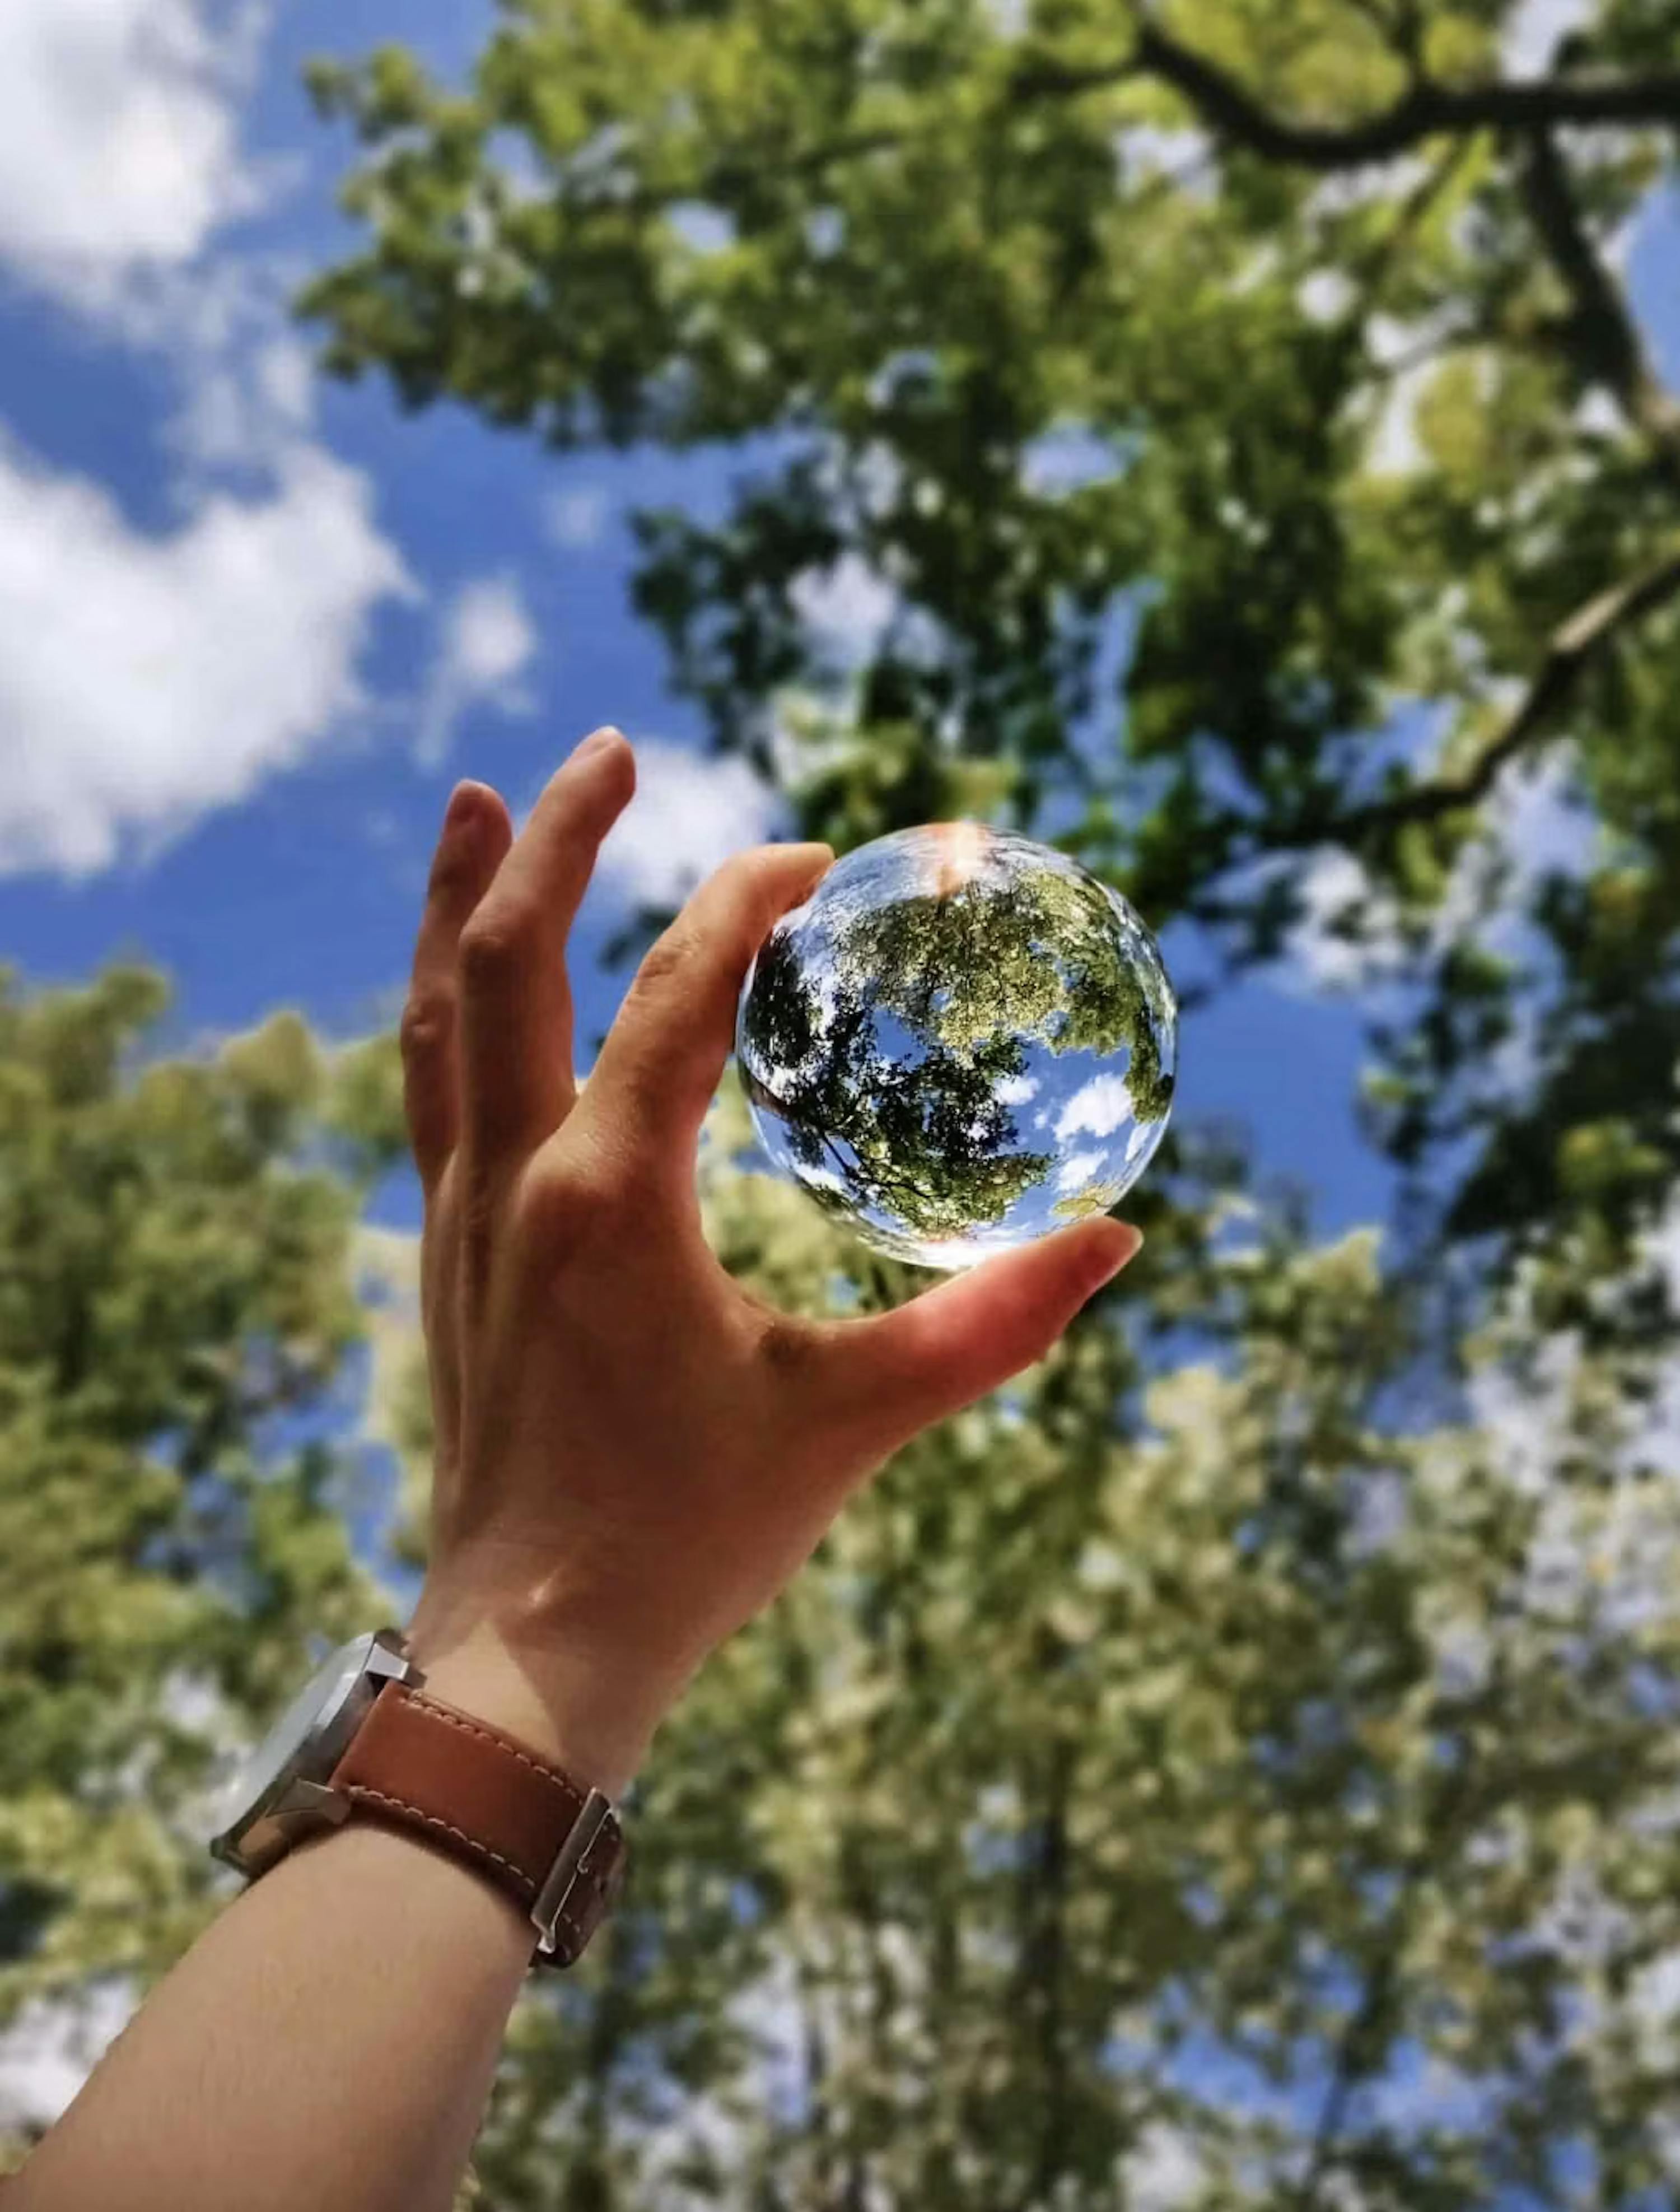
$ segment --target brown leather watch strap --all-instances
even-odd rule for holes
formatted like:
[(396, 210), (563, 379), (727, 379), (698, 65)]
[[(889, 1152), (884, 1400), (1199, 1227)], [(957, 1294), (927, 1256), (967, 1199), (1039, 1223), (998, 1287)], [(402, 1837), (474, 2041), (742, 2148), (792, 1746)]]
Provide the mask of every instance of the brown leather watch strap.
[(379, 1693), (333, 1773), (330, 1787), (349, 1800), (355, 1814), (409, 1830), (470, 1861), (529, 1911), (545, 1939), (537, 1954), (537, 1961), (567, 1966), (581, 1954), (617, 1892), (627, 1850), (619, 1821), (603, 1796), (578, 1788), (523, 1745), (411, 1686), (392, 1682)]

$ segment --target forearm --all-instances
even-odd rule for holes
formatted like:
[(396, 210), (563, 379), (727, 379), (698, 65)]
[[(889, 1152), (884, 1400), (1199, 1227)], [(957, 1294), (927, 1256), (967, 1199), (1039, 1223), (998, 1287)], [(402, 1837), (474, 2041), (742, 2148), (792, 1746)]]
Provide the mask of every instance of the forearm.
[(11, 2189), (7, 2212), (60, 2212), (92, 2204), (118, 2212), (448, 2212), (481, 2119), (507, 2020), (531, 1953), (532, 1929), (516, 1905), (466, 1867), (385, 1829), (355, 1824), (290, 1856), (229, 1907), (151, 1996)]

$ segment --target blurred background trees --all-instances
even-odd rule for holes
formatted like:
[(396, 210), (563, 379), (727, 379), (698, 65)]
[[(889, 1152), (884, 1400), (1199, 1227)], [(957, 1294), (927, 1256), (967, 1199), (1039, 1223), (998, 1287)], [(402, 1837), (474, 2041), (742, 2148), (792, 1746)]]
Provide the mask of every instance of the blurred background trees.
[[(1341, 940), (1372, 1017), (1365, 1118), (1407, 1194), (1389, 1231), (1313, 1248), (1290, 1210), (1259, 1202), (1233, 1148), (1186, 1123), (1139, 1194), (1146, 1254), (1037, 1376), (905, 1453), (790, 1597), (707, 1673), (644, 1779), (631, 1903), (585, 1971), (522, 2009), (477, 2164), (488, 2206), (773, 2208), (1670, 2204), (1680, 2186), (1675, 1360), (1680, 411), (1653, 368), (1619, 267), (1628, 222), (1671, 169), (1680, 115), (1680, 7), (1616, 0), (1569, 13), (1519, 79), (1498, 0), (1208, 0), (1195, 10), (1077, 0), (511, 0), (468, 82), (440, 86), (399, 48), (317, 73), (318, 96), (362, 142), (347, 196), (364, 242), (309, 293), (336, 367), (385, 373), (407, 404), (452, 398), (545, 442), (738, 446), (730, 511), (645, 514), (638, 600), (713, 729), (838, 842), (964, 811), (1056, 838), (1194, 949), (1199, 988), (1224, 989), (1308, 919)], [(150, 1966), (199, 1909), (167, 1808), (203, 1760), (211, 1693), (240, 1725), (275, 1688), (283, 1631), (366, 1609), (328, 1444), (274, 1419), (344, 1387), (351, 1224), (390, 1124), (368, 1056), (344, 1137), (323, 1058), (284, 1025), (212, 1065), (121, 1074), (139, 985), (117, 978), (92, 996), (19, 1003), (4, 1028), (4, 1293), (27, 1318), (8, 1331), (0, 1554), (27, 1590), (0, 1661), (28, 1717), (0, 1848), (0, 1958), (18, 1991)], [(719, 1249), (770, 1295), (802, 1305), (893, 1298), (910, 1287), (786, 1192), (738, 1171), (739, 1106), (726, 1099), (704, 1173)], [(119, 1674), (152, 1765), (93, 1759), (70, 1716)], [(103, 1890), (64, 1843), (143, 1782), (148, 1815)], [(824, 641), (800, 597), (816, 569), (879, 607), (871, 643)], [(127, 1334), (110, 1372), (64, 1366), (76, 1297)], [(39, 1176), (81, 1201), (47, 1232)]]
[(384, 1043), (326, 1058), (296, 1018), (287, 1015), (197, 1060), (146, 1059), (143, 1048), (168, 997), (157, 975), (138, 967), (111, 970), (86, 989), (0, 995), (0, 2011), (106, 1986), (112, 1997), (160, 1971), (198, 1929), (212, 1884), (201, 1840), (203, 1786), (216, 1750), (243, 1742), (283, 1699), (306, 1637), (348, 1637), (382, 1601), (352, 1541), (372, 1500), (361, 1493), (358, 1455), (343, 1447), (347, 1356), (366, 1333), (354, 1256), (361, 1196), (398, 1143), (393, 1054)]

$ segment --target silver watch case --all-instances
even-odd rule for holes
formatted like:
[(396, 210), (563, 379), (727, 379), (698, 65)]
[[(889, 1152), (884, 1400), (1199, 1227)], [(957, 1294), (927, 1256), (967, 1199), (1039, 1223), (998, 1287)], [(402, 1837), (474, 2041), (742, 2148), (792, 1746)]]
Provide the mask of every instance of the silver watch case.
[(252, 1878), (260, 1874), (306, 1838), (343, 1822), (349, 1812), (349, 1801), (329, 1788), (330, 1778), (386, 1681), (420, 1684), (423, 1677), (408, 1657), (401, 1632), (385, 1627), (351, 1640), (326, 1660), (222, 1792), (209, 1848), (215, 1857)]

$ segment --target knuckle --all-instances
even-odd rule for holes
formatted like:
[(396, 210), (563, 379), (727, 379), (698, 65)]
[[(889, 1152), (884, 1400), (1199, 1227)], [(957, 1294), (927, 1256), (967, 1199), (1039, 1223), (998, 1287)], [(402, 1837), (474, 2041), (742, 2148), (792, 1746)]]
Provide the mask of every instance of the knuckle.
[(598, 1169), (585, 1170), (571, 1164), (562, 1167), (546, 1165), (529, 1171), (520, 1188), (518, 1210), (522, 1241), (539, 1257), (565, 1253), (597, 1238), (616, 1223), (619, 1197), (610, 1176)]
[(481, 908), (464, 927), (460, 940), (460, 958), (463, 978), (469, 988), (500, 981), (509, 971), (522, 965), (530, 952), (536, 929), (536, 916), (528, 908), (505, 904)]
[(448, 1042), (453, 1023), (453, 1006), (446, 994), (437, 992), (411, 994), (403, 1010), (398, 1026), (399, 1049), (405, 1063), (410, 1066), (429, 1062)]
[(725, 895), (725, 906), (731, 938), (755, 946), (777, 916), (783, 902), (766, 864), (767, 852), (773, 854), (774, 848), (733, 855), (719, 872), (719, 883)]
[(681, 979), (690, 968), (698, 947), (691, 926), (680, 921), (664, 932), (645, 955), (635, 981), (635, 989), (641, 996), (657, 993)]
[(763, 896), (764, 848), (743, 850), (730, 855), (719, 867), (715, 881), (736, 902)]

